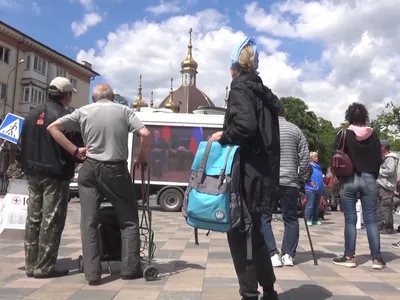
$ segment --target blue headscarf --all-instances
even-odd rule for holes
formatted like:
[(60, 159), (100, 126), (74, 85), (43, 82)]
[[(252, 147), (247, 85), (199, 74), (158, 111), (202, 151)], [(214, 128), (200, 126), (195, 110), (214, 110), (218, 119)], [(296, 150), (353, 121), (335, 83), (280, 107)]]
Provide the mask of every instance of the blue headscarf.
[(231, 67), (234, 68), (239, 69), (238, 59), (241, 52), (245, 46), (250, 45), (252, 46), (254, 53), (254, 67), (256, 71), (258, 69), (259, 59), (259, 54), (257, 50), (257, 44), (254, 38), (248, 38), (247, 36), (243, 42), (235, 46), (233, 50), (232, 49), (231, 60)]

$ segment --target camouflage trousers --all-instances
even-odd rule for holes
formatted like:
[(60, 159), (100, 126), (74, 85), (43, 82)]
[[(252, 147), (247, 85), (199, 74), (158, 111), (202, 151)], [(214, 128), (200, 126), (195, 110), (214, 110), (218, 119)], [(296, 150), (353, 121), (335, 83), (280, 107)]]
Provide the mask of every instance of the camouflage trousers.
[(25, 249), (25, 259), (26, 257), (25, 269), (27, 274), (48, 274), (54, 271), (59, 249), (61, 237), (65, 224), (67, 212), (69, 191), (69, 181), (61, 180), (57, 180), (40, 176), (28, 177), (29, 199), (24, 241)]

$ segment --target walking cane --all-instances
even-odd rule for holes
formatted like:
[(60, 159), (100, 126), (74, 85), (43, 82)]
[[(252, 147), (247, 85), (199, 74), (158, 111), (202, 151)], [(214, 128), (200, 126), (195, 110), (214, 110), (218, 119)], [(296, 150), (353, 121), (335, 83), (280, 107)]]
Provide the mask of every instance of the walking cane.
[(304, 222), (305, 225), (308, 238), (311, 250), (314, 262), (314, 265), (317, 266), (318, 264), (318, 263), (313, 246), (312, 239), (311, 241), (311, 236), (309, 230), (309, 228), (307, 224), (304, 208), (302, 204), (300, 194), (298, 198), (299, 199), (299, 203), (301, 207), (303, 216)]

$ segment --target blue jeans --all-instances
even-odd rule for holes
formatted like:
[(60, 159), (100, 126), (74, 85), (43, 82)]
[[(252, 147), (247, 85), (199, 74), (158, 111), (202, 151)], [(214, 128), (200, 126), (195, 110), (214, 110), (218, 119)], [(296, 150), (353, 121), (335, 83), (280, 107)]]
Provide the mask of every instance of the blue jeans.
[[(297, 214), (297, 210), (299, 198), (299, 193), (297, 187), (290, 187), (280, 186), (279, 189), (278, 194), (280, 202), (280, 206), (282, 211), (282, 216), (284, 223), (284, 233), (282, 245), (282, 255), (287, 254), (293, 257), (295, 257), (299, 239), (299, 223)], [(262, 232), (270, 253), (271, 257), (279, 253), (276, 243), (271, 224), (272, 218), (272, 213), (268, 213), (262, 215)]]
[(307, 200), (305, 208), (305, 216), (307, 221), (310, 222), (317, 222), (320, 208), (320, 202), (321, 196), (318, 192), (309, 190), (305, 190)]
[(377, 202), (378, 196), (376, 180), (372, 174), (366, 173), (355, 174), (355, 176), (340, 179), (340, 190), (341, 204), (344, 212), (345, 220), (344, 236), (345, 240), (345, 249), (344, 254), (349, 257), (351, 257), (355, 255), (357, 233), (356, 228), (357, 217), (356, 212), (356, 206), (357, 198), (360, 196), (362, 208), (363, 218), (367, 233), (368, 240), (372, 258), (381, 258), (380, 245), (380, 236), (376, 219)]

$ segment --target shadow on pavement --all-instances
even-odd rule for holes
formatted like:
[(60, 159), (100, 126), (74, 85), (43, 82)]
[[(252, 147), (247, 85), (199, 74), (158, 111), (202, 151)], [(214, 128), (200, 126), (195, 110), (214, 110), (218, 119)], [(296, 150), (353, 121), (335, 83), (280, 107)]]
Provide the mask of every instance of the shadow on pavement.
[(164, 263), (159, 263), (156, 261), (154, 261), (153, 265), (158, 269), (159, 273), (159, 279), (160, 279), (181, 273), (189, 271), (194, 269), (197, 270), (204, 270), (205, 266), (180, 260), (172, 260), (172, 261)]
[[(312, 251), (307, 251), (305, 252), (298, 252), (296, 255), (296, 264), (301, 264), (306, 262), (313, 261)], [(338, 256), (336, 255), (331, 253), (327, 253), (322, 251), (315, 250), (315, 253), (317, 260), (324, 259), (332, 259)]]
[(302, 285), (302, 286), (295, 288), (293, 288), (280, 294), (279, 295), (279, 300), (324, 300), (328, 299), (334, 295), (328, 290), (320, 286), (316, 285)]

